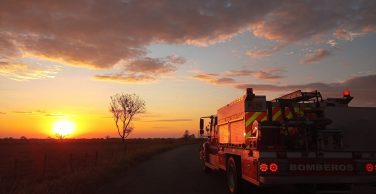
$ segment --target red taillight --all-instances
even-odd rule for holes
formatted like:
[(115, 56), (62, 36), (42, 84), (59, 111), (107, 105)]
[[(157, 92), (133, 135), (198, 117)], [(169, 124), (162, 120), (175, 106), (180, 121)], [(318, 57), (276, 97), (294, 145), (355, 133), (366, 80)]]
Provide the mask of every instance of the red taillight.
[(275, 163), (271, 163), (269, 166), (270, 171), (273, 172), (277, 172), (278, 170), (278, 165)]
[(263, 172), (267, 172), (268, 170), (268, 165), (264, 163), (261, 163), (260, 166), (260, 171)]
[(344, 90), (343, 93), (344, 98), (345, 97), (349, 97), (350, 95), (350, 91), (348, 90)]
[(366, 171), (369, 172), (373, 172), (375, 169), (374, 165), (370, 163), (367, 163), (365, 166)]
[(269, 163), (271, 164), (265, 163), (261, 163), (259, 166), (261, 172), (266, 173), (264, 172), (269, 172), (273, 173), (277, 172), (279, 168), (277, 163)]

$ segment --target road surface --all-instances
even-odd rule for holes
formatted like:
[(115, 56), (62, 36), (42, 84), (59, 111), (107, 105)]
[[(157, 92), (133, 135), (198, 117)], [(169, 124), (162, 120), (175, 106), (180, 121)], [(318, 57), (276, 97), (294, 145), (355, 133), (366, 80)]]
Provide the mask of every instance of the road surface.
[[(204, 173), (200, 167), (200, 162), (198, 159), (198, 152), (199, 144), (194, 145), (190, 145), (178, 148), (153, 157), (153, 158), (129, 169), (122, 177), (106, 185), (103, 185), (98, 191), (98, 193), (113, 193), (136, 194), (149, 194), (153, 193), (158, 194), (228, 194), (224, 173), (218, 172)], [(298, 193), (294, 187), (264, 188), (258, 188), (256, 189), (250, 186), (246, 186), (244, 193), (263, 194), (273, 194), (277, 193), (281, 194), (286, 193)], [(354, 188), (354, 193), (359, 194), (365, 194), (376, 193), (376, 187), (366, 186), (368, 187), (358, 187)]]

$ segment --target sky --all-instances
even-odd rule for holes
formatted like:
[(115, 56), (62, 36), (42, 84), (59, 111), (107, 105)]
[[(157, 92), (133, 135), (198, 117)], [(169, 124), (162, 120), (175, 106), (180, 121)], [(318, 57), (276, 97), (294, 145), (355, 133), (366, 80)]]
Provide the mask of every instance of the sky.
[(58, 1), (0, 0), (0, 137), (25, 137), (44, 138), (53, 135), (53, 125), (62, 120), (68, 120), (74, 123), (75, 131), (67, 137), (77, 138), (116, 137), (117, 133), (109, 108), (110, 96), (119, 93), (136, 94), (146, 101), (146, 111), (135, 119), (135, 129), (129, 138), (164, 137), (181, 137), (185, 130), (197, 133), (199, 116), (215, 114), (217, 109), (244, 94), (246, 88), (251, 87), (257, 95), (266, 95), (269, 100), (299, 89), (306, 91), (318, 90), (326, 97), (341, 97), (343, 89), (349, 89), (354, 99), (350, 106), (375, 107), (376, 103), (376, 1), (368, 0), (351, 1), (347, 0), (318, 1), (300, 0), (271, 1), (265, 0), (242, 1), (230, 0), (106, 0)]

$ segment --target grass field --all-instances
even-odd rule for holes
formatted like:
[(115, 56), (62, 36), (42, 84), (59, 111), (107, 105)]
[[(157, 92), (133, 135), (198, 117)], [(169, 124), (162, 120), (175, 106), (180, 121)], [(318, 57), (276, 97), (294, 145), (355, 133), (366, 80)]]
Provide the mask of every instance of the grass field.
[(128, 140), (126, 146), (122, 145), (119, 139), (88, 139), (66, 140), (60, 141), (51, 139), (45, 140), (26, 140), (4, 139), (0, 141), (0, 193), (90, 193), (100, 185), (115, 178), (120, 174), (133, 165), (154, 155), (163, 151), (183, 145), (197, 142), (196, 140), (170, 139), (132, 139)]

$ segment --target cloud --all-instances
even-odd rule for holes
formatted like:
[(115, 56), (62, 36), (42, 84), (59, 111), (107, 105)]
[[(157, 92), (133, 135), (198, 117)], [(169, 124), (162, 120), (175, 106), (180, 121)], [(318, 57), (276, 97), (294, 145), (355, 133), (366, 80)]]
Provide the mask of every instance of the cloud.
[(208, 82), (212, 84), (220, 85), (227, 84), (231, 84), (236, 83), (236, 80), (232, 78), (226, 77), (221, 77), (217, 74), (203, 73), (202, 74), (198, 74), (192, 77), (195, 79)]
[(105, 2), (100, 0), (84, 1), (79, 3), (71, 2), (48, 2), (42, 1), (32, 2), (25, 0), (14, 2), (3, 2), (0, 9), (1, 21), (0, 46), (8, 45), (9, 52), (8, 57), (19, 58), (25, 53), (52, 59), (57, 59), (73, 65), (88, 66), (99, 68), (111, 68), (120, 61), (143, 57), (147, 52), (146, 47), (153, 43), (189, 44), (193, 45), (204, 46), (229, 39), (244, 30), (250, 22), (260, 19), (264, 13), (273, 9), (275, 3), (260, 3), (256, 8), (251, 2), (231, 3), (204, 1), (177, 1), (169, 0), (165, 1), (159, 0), (151, 2), (146, 0), (130, 1), (110, 0)]
[(158, 120), (153, 120), (141, 121), (144, 122), (185, 122), (192, 121), (192, 119), (160, 119)]
[(32, 114), (32, 112), (30, 111), (13, 111), (14, 113), (21, 114)]
[[(376, 2), (372, 0), (366, 1), (276, 1), (222, 1), (200, 0), (185, 1), (169, 0), (156, 0), (151, 2), (147, 0), (128, 1), (114, 0), (102, 1), (98, 0), (84, 1), (79, 3), (72, 1), (60, 1), (52, 2), (39, 0), (35, 1), (22, 0), (18, 1), (2, 1), (0, 9), (0, 50), (0, 60), (7, 60), (10, 65), (27, 54), (51, 60), (56, 60), (73, 65), (86, 66), (98, 68), (111, 68), (120, 62), (146, 57), (147, 51), (146, 47), (155, 43), (180, 44), (187, 44), (199, 46), (205, 46), (230, 39), (240, 33), (248, 31), (258, 37), (283, 43), (288, 43), (305, 39), (325, 33), (331, 33), (336, 29), (340, 28), (353, 33), (367, 33), (375, 31), (375, 19)], [(249, 56), (268, 56), (268, 51), (249, 51)]]
[(43, 110), (36, 110), (34, 111), (13, 111), (13, 113), (19, 114), (36, 115), (40, 116), (53, 117), (59, 117), (66, 116), (66, 115), (59, 113), (53, 113)]
[(328, 44), (332, 47), (336, 47), (337, 45), (337, 44), (336, 40), (332, 39), (331, 39), (327, 41), (327, 45)]
[(155, 78), (147, 75), (142, 75), (128, 74), (114, 73), (116, 74), (99, 75), (95, 75), (94, 78), (98, 80), (111, 81), (121, 82), (128, 83), (141, 83), (153, 81), (155, 80)]
[(346, 31), (345, 29), (341, 28), (337, 28), (334, 34), (337, 39), (341, 39), (349, 41), (351, 41), (356, 37), (364, 35), (365, 33), (364, 31), (358, 32), (357, 33)]
[(0, 114), (7, 114), (4, 112), (0, 112)]
[(141, 73), (161, 74), (169, 73), (172, 72), (176, 71), (176, 67), (174, 65), (175, 61), (181, 64), (183, 60), (183, 64), (184, 63), (184, 59), (177, 59), (169, 57), (168, 56), (166, 60), (158, 59), (160, 58), (156, 58), (144, 57), (146, 58), (135, 60), (130, 62), (125, 65), (124, 69), (129, 72), (136, 73), (143, 72)]
[(44, 114), (44, 116), (49, 117), (61, 117), (65, 115), (61, 114), (49, 113), (45, 113), (47, 114)]
[(280, 45), (276, 45), (269, 48), (262, 48), (250, 49), (245, 52), (246, 55), (252, 58), (261, 58), (266, 57), (271, 55), (275, 52), (279, 51), (284, 46)]
[(300, 63), (303, 64), (307, 64), (317, 62), (326, 57), (330, 56), (331, 54), (328, 50), (324, 49), (317, 49), (313, 51), (306, 54), (303, 59), (301, 59)]
[(116, 81), (133, 83), (138, 82), (149, 82), (155, 80), (159, 77), (176, 71), (178, 65), (184, 64), (187, 61), (183, 58), (175, 55), (171, 55), (164, 58), (154, 58), (146, 57), (129, 61), (123, 62), (123, 68), (120, 72), (111, 74), (103, 75), (98, 75), (94, 76), (95, 79), (102, 80)]
[(15, 63), (13, 64), (5, 62), (0, 62), (0, 76), (6, 77), (13, 80), (18, 81), (24, 81), (37, 79), (48, 78), (54, 78), (57, 73), (61, 70), (60, 66), (52, 65), (31, 64), (19, 63)]
[(233, 70), (227, 71), (226, 70), (225, 75), (230, 76), (238, 76), (251, 77), (255, 78), (259, 80), (271, 80), (280, 79), (286, 77), (282, 74), (286, 71), (284, 69), (280, 68), (265, 68), (262, 70), (256, 70), (254, 71), (245, 69), (241, 70)]
[(241, 82), (231, 77), (245, 77), (254, 78), (258, 80), (271, 81), (272, 81), (286, 77), (282, 74), (284, 73), (284, 69), (280, 68), (265, 68), (262, 70), (250, 70), (246, 69), (238, 70), (234, 70), (224, 71), (223, 75), (212, 73), (199, 73), (193, 76), (193, 80), (194, 79), (207, 82), (211, 84), (218, 85), (235, 85), (240, 83)]
[(313, 83), (297, 85), (280, 85), (258, 84), (241, 84), (235, 85), (236, 88), (241, 89), (252, 88), (256, 91), (273, 92), (280, 92), (283, 94), (297, 90), (309, 91), (316, 90), (320, 91), (324, 96), (329, 97), (336, 97), (341, 96), (342, 90), (347, 89), (351, 90), (351, 95), (355, 97), (351, 105), (360, 106), (376, 106), (376, 89), (373, 84), (376, 83), (376, 75), (366, 75), (368, 76), (355, 77), (347, 80), (343, 82), (325, 83)]
[(266, 14), (264, 18), (257, 23), (251, 26), (254, 34), (259, 37), (263, 38), (287, 43), (301, 40), (324, 34), (338, 28), (347, 29), (350, 31), (359, 32), (364, 32), (366, 28), (370, 32), (375, 32), (376, 17), (372, 10), (375, 10), (376, 6), (376, 1), (290, 1), (289, 3), (285, 3), (272, 11)]

